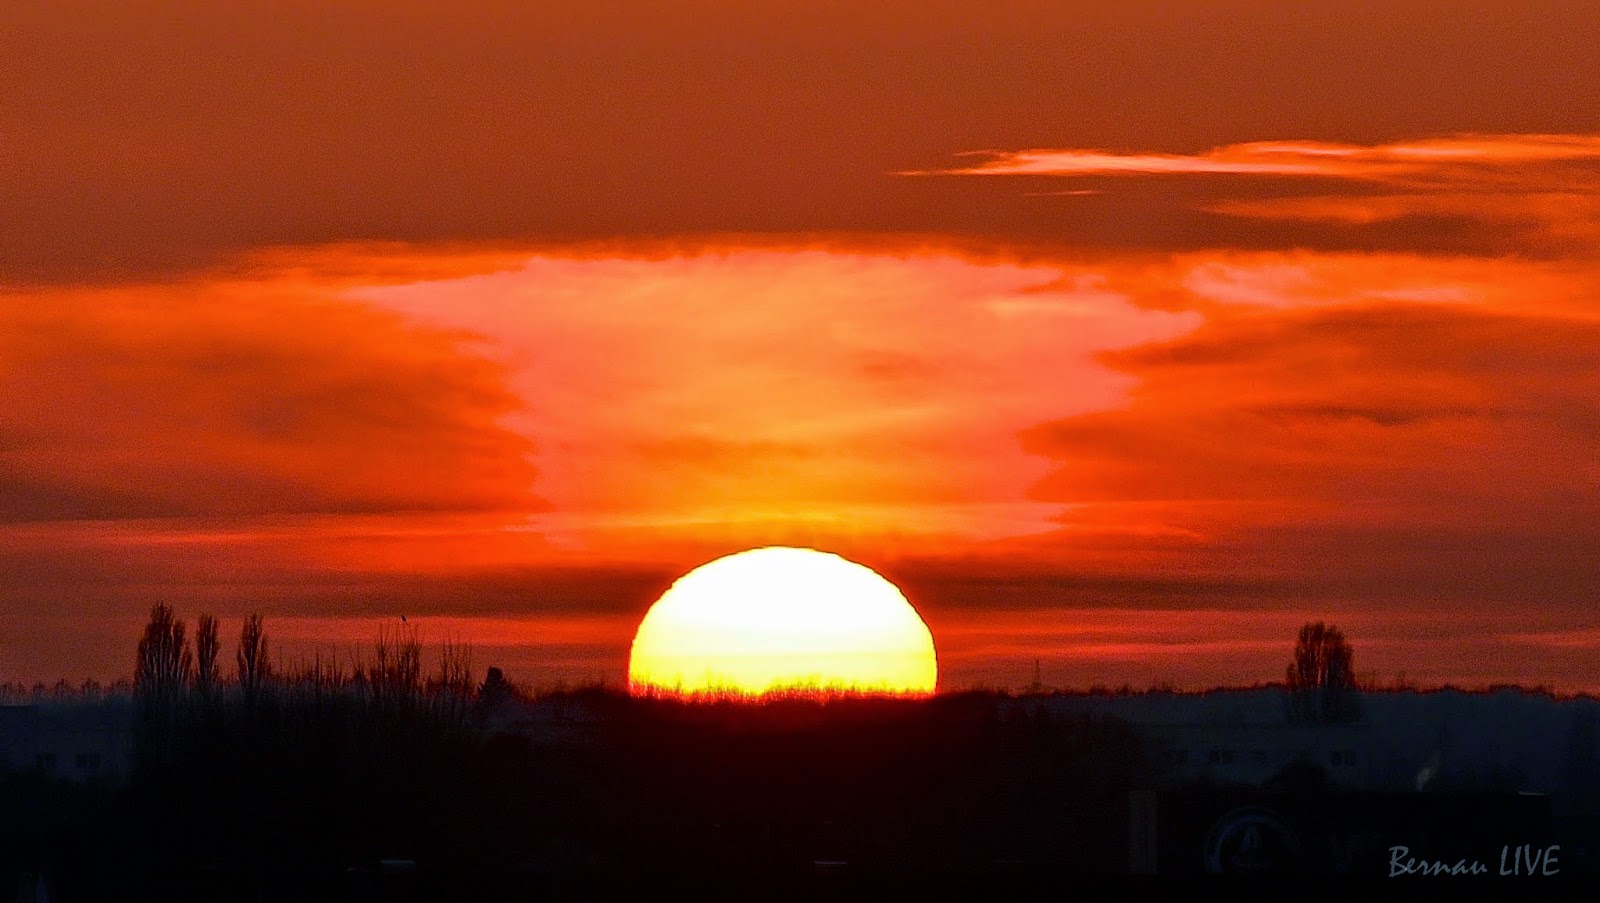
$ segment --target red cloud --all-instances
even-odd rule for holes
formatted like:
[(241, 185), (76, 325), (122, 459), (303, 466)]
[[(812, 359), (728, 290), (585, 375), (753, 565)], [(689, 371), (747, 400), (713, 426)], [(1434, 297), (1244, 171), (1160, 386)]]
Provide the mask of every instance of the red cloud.
[[(1328, 309), (1275, 310), (1216, 320), (1183, 339), (1107, 354), (1103, 360), (1141, 378), (1128, 407), (1046, 423), (1023, 433), (1026, 446), (1060, 464), (1035, 490), (1039, 498), (1088, 506), (1062, 516), (1068, 527), (1119, 512), (1152, 520), (1192, 540), (1142, 547), (1153, 559), (1129, 552), (1119, 561), (1174, 574), (1230, 572), (1253, 578), (1294, 581), (1301, 597), (1379, 592), (1416, 599), (1483, 597), (1568, 603), (1587, 583), (1585, 562), (1600, 552), (1600, 469), (1592, 453), (1600, 439), (1600, 323), (1582, 320), (1433, 305), (1392, 304)], [(1071, 531), (1058, 538), (1058, 549), (1074, 547)]]
[(475, 355), (465, 336), (406, 324), (400, 317), (281, 284), (247, 285), (214, 284), (11, 295), (0, 302), (0, 330), (8, 339), (0, 356), (0, 435), (0, 520), (23, 520), (435, 510), (526, 509), (533, 505), (528, 442), (498, 423), (519, 403), (504, 387), (501, 369)]

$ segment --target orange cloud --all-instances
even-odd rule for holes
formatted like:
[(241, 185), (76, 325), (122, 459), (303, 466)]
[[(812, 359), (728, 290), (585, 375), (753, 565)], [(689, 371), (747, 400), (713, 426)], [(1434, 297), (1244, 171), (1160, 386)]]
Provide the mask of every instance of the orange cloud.
[[(987, 158), (973, 166), (900, 173), (906, 175), (1093, 177), (1164, 176), (1254, 176), (1253, 184), (1236, 182), (1218, 190), (1225, 196), (1181, 200), (1202, 212), (1225, 217), (1323, 225), (1318, 245), (1350, 240), (1325, 231), (1330, 227), (1371, 231), (1378, 225), (1411, 225), (1388, 240), (1402, 247), (1408, 234), (1420, 245), (1426, 232), (1461, 231), (1463, 223), (1476, 225), (1477, 241), (1492, 240), (1502, 247), (1549, 256), (1586, 255), (1600, 247), (1600, 136), (1589, 134), (1470, 134), (1373, 145), (1302, 141), (1262, 141), (1221, 146), (1199, 154), (1125, 154), (1073, 149), (981, 152)], [(1221, 244), (1226, 244), (1231, 230), (1220, 229)], [(1457, 240), (1470, 245), (1472, 228)], [(1494, 230), (1485, 235), (1484, 223), (1493, 224)]]
[(1020, 452), (1011, 433), (1047, 412), (1089, 410), (1117, 403), (1127, 383), (1091, 359), (1099, 351), (1179, 333), (1198, 322), (1192, 314), (1138, 309), (1131, 299), (1085, 268), (976, 262), (932, 251), (897, 255), (835, 251), (725, 248), (704, 253), (663, 257), (535, 255), (518, 271), (361, 291), (358, 298), (431, 324), (491, 337), (527, 409), (510, 421), (541, 440), (541, 489), (556, 511), (536, 524), (580, 547), (619, 542), (655, 545), (674, 535), (743, 543), (791, 541), (883, 543), (893, 537), (983, 536), (1041, 529), (1046, 511), (1026, 504), (1025, 486), (1042, 474), (1038, 461)]
[(1598, 183), (1586, 191), (1473, 191), (1355, 196), (1328, 195), (1264, 200), (1233, 199), (1207, 204), (1207, 210), (1229, 216), (1278, 221), (1320, 222), (1364, 227), (1411, 218), (1442, 220), (1478, 220), (1494, 222), (1503, 230), (1501, 241), (1514, 240), (1522, 247), (1548, 255), (1559, 256), (1587, 253), (1600, 246), (1600, 192)]
[(529, 441), (499, 423), (519, 402), (505, 388), (501, 369), (475, 355), (466, 336), (428, 328), (294, 284), (192, 281), (173, 285), (13, 293), (0, 300), (0, 381), (7, 389), (0, 397), (0, 520), (44, 520), (437, 510), (525, 510), (534, 506)]
[[(8, 513), (3, 557), (11, 597), (43, 632), (100, 610), (133, 623), (154, 599), (232, 615), (260, 606), (276, 617), (341, 619), (343, 632), (368, 616), (617, 620), (639, 613), (675, 573), (734, 548), (777, 541), (823, 545), (863, 559), (899, 582), (949, 638), (954, 673), (976, 681), (1033, 653), (1086, 680), (1169, 674), (1190, 682), (1241, 680), (1274, 641), (1221, 618), (1171, 616), (1153, 634), (1125, 617), (1090, 637), (1024, 624), (1042, 612), (1243, 610), (1289, 622), (1310, 613), (1362, 624), (1395, 669), (1460, 677), (1475, 660), (1410, 648), (1380, 612), (1449, 599), (1462, 612), (1515, 606), (1531, 615), (1516, 643), (1572, 652), (1592, 590), (1580, 565), (1600, 553), (1599, 504), (1596, 273), (1588, 262), (1368, 253), (1214, 251), (1075, 259), (974, 257), (925, 245), (795, 246), (752, 244), (440, 249), (399, 246), (270, 251), (210, 276), (165, 285), (39, 290), (4, 306), (8, 334), (28, 337), (5, 347)], [(559, 643), (494, 638), (495, 621), (456, 625), (533, 670), (545, 655), (571, 677), (606, 664), (614, 624)], [(1486, 663), (1498, 632), (1474, 628), (1467, 640)], [(999, 612), (1014, 614), (1005, 637), (982, 635)], [(74, 600), (52, 620), (41, 613), (58, 598)], [(297, 625), (307, 651), (320, 628)]]
[(902, 175), (1043, 175), (1047, 176), (1201, 174), (1275, 175), (1422, 183), (1431, 178), (1448, 178), (1471, 166), (1479, 177), (1532, 164), (1552, 164), (1600, 160), (1600, 135), (1461, 135), (1367, 146), (1332, 142), (1276, 140), (1224, 145), (1199, 154), (1124, 154), (1079, 149), (1036, 149), (1019, 151), (975, 152), (990, 158), (974, 166), (906, 172)]
[[(1283, 311), (1267, 310), (1216, 321), (1178, 340), (1106, 355), (1106, 361), (1141, 378), (1128, 407), (1053, 421), (1024, 433), (1028, 447), (1056, 461), (1059, 468), (1037, 486), (1037, 497), (1065, 503), (1062, 535), (1031, 552), (1118, 573), (1154, 569), (1176, 576), (1228, 574), (1263, 582), (1266, 598), (1389, 599), (1405, 605), (1427, 600), (1557, 607), (1592, 603), (1594, 592), (1578, 562), (1600, 553), (1600, 474), (1592, 450), (1600, 444), (1600, 393), (1592, 376), (1600, 366), (1600, 322), (1441, 305), (1391, 304)], [(1171, 538), (1161, 543), (1124, 543), (1125, 555), (1107, 554), (1077, 531), (1120, 513), (1164, 524)]]

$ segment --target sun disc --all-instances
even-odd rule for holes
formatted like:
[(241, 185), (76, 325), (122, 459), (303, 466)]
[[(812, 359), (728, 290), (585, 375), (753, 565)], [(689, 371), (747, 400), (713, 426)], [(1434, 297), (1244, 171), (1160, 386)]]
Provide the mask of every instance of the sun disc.
[(639, 625), (632, 647), (628, 673), (630, 691), (639, 694), (759, 696), (784, 691), (799, 691), (920, 695), (933, 693), (938, 673), (931, 631), (898, 588), (869, 568), (833, 554), (804, 548), (768, 547), (736, 553), (697, 567), (677, 580), (649, 610)]

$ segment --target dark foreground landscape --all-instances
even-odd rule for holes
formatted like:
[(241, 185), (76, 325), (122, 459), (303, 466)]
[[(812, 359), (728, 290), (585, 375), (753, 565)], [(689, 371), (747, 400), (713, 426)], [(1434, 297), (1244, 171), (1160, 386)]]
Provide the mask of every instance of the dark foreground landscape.
[[(499, 681), (453, 687), (401, 674), (393, 681), (276, 680), (251, 690), (231, 683), (202, 692), (25, 702), (0, 709), (7, 774), (0, 785), (0, 899), (104, 899), (289, 900), (524, 899), (726, 891), (736, 896), (1045, 893), (1206, 883), (1241, 891), (1343, 892), (1368, 884), (1390, 896), (1400, 892), (1521, 891), (1538, 896), (1593, 879), (1597, 845), (1594, 702), (1519, 691), (1366, 694), (1362, 715), (1336, 724), (1293, 719), (1283, 688), (1187, 693), (949, 694), (925, 700), (796, 698), (759, 704), (650, 701), (594, 688), (529, 698)], [(1407, 847), (1410, 873), (1393, 877), (1396, 845)]]

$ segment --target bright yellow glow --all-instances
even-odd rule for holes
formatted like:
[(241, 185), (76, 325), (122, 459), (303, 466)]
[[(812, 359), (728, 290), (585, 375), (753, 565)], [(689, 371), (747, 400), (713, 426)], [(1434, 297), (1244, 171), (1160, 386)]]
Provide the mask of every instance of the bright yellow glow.
[(630, 691), (640, 694), (755, 696), (793, 690), (914, 695), (934, 692), (937, 668), (931, 632), (895, 585), (868, 568), (832, 554), (802, 548), (770, 547), (743, 551), (700, 566), (677, 580), (648, 611), (635, 634), (629, 666)]

